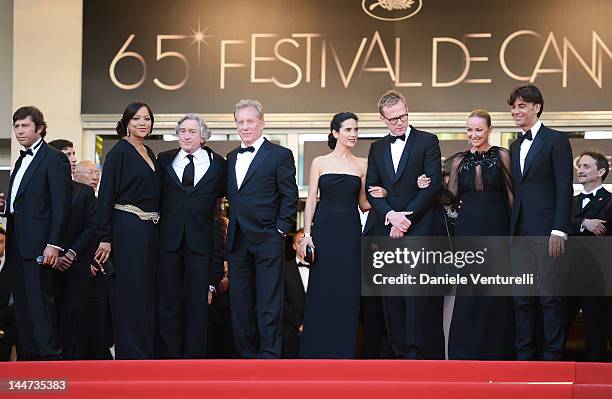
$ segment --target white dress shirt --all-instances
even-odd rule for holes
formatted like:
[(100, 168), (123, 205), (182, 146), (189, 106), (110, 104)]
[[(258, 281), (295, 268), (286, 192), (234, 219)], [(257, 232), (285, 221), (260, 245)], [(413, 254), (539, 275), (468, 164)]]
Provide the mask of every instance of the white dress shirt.
[(3, 254), (0, 258), (0, 272), (1, 272), (4, 266), (5, 262), (5, 257)]
[[(405, 140), (396, 139), (396, 141), (390, 144), (392, 160), (395, 172), (397, 172), (400, 160), (406, 144), (406, 142), (410, 133), (410, 128), (408, 128), (405, 134)], [(394, 136), (394, 135), (390, 133), (390, 136)]]
[[(520, 147), (520, 163), (521, 173), (525, 172), (524, 171), (524, 166), (527, 155), (535, 139), (537, 133), (542, 125), (541, 121), (538, 120), (530, 130), (533, 140), (523, 140)], [(523, 134), (525, 133), (527, 132), (523, 132)]]
[[(194, 186), (198, 184), (198, 183), (205, 174), (210, 166), (210, 160), (207, 151), (199, 147), (193, 154), (194, 168)], [(188, 153), (182, 149), (177, 154), (172, 164), (172, 166), (179, 180), (182, 181), (184, 170), (190, 161), (187, 157)]]
[(302, 263), (306, 263), (305, 261), (301, 260), (296, 256), (295, 260), (297, 265), (298, 265), (298, 270), (304, 289), (305, 294), (307, 292), (309, 276), (309, 267), (302, 265)]
[[(250, 152), (238, 153), (237, 156), (235, 168), (237, 187), (240, 188), (243, 182), (247, 172), (251, 163), (261, 146), (265, 140), (263, 136), (258, 139), (252, 144), (255, 150), (254, 152)], [(240, 148), (244, 148), (248, 147), (242, 143)]]
[[(584, 189), (580, 192), (583, 194), (584, 194), (588, 195), (592, 193), (595, 195), (596, 195), (599, 189), (603, 188), (603, 185), (600, 185), (590, 192), (586, 192)], [(588, 204), (591, 200), (591, 198), (584, 198), (582, 201), (581, 208), (584, 209)], [(580, 228), (580, 232), (583, 232), (585, 229), (585, 227), (581, 224)]]
[(26, 155), (22, 160), (20, 167), (16, 172), (11, 191), (9, 210), (12, 215), (14, 212), (14, 201), (20, 186), (22, 180), (28, 168), (41, 146), (37, 145), (42, 141), (42, 137), (31, 146), (33, 155)]

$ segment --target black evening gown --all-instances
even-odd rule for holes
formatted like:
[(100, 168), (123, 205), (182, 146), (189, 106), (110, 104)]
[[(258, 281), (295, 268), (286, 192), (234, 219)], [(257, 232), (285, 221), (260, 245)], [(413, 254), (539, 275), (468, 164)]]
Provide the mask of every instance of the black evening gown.
[(133, 205), (147, 212), (158, 212), (160, 199), (160, 177), (155, 156), (151, 149), (146, 147), (149, 156), (155, 166), (155, 172), (133, 146), (127, 140), (119, 140), (109, 152), (104, 163), (98, 199), (98, 226), (101, 242), (112, 242), (111, 255), (116, 274), (108, 279), (108, 283), (115, 342), (115, 358), (120, 359), (153, 359), (154, 353), (156, 293), (156, 271), (158, 247), (158, 226), (151, 221), (143, 221), (134, 214), (114, 209), (114, 204)]
[(331, 173), (321, 175), (319, 179), (320, 199), (315, 216), (312, 234), (317, 254), (317, 262), (310, 270), (304, 318), (304, 331), (301, 344), (301, 357), (306, 358), (346, 359), (355, 358), (356, 354), (360, 293), (360, 255), (361, 227), (358, 206), (358, 199), (361, 186), (361, 178), (355, 175)]
[[(454, 232), (454, 236), (506, 236), (509, 229), (511, 185), (508, 173), (503, 164), (502, 155), (509, 157), (507, 150), (494, 146), (484, 153), (473, 153), (469, 151), (459, 154), (455, 191), (461, 201)], [(514, 303), (512, 297), (474, 296), (462, 296), (462, 287), (458, 287), (455, 300), (449, 336), (448, 353), (449, 359), (466, 360), (515, 360), (514, 339)], [(489, 253), (499, 254), (499, 262), (503, 260), (509, 261), (509, 248), (506, 240), (500, 240), (498, 248), (489, 248)]]

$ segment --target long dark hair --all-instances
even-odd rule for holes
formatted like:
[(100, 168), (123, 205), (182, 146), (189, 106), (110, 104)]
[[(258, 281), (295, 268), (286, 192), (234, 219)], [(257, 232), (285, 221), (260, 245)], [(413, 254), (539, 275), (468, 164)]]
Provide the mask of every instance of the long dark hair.
[(127, 135), (127, 129), (129, 122), (138, 111), (141, 107), (146, 107), (149, 113), (151, 120), (151, 131), (153, 130), (154, 120), (154, 115), (149, 105), (143, 102), (132, 102), (126, 107), (124, 111), (121, 119), (117, 122), (116, 131), (119, 136), (123, 138)]
[(350, 112), (341, 112), (334, 115), (331, 121), (330, 126), (330, 132), (328, 136), (328, 145), (332, 150), (335, 149), (337, 141), (333, 134), (333, 131), (339, 132), (341, 128), (342, 123), (347, 120), (352, 119), (358, 122), (358, 117), (354, 113)]

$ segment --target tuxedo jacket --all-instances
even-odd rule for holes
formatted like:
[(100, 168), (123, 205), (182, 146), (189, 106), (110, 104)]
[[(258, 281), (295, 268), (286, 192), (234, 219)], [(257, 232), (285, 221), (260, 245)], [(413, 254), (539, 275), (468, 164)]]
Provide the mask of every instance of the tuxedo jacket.
[(3, 266), (0, 272), (0, 329), (4, 329), (10, 324), (14, 323), (14, 304), (8, 305), (10, 299), (11, 291), (12, 293), (11, 287), (9, 271), (6, 263), (6, 259), (5, 257)]
[(298, 264), (293, 260), (284, 264), (284, 302), (283, 306), (284, 318), (284, 322), (293, 329), (297, 330), (303, 323), (306, 295), (300, 274), (298, 270)]
[[(364, 230), (364, 234), (389, 236), (391, 225), (385, 226), (385, 217), (389, 211), (413, 211), (412, 215), (408, 216), (412, 224), (406, 235), (429, 235), (434, 231), (436, 224), (435, 202), (441, 185), (441, 156), (438, 138), (434, 135), (411, 127), (396, 173), (392, 162), (390, 136), (388, 135), (378, 140), (371, 145), (368, 157), (368, 165), (366, 181), (366, 187), (375, 186), (382, 186), (387, 190), (388, 194), (386, 198), (374, 198), (366, 191), (367, 198), (373, 209), (368, 216)], [(425, 173), (432, 181), (427, 189), (418, 189), (417, 184), (417, 177)]]
[(217, 199), (224, 197), (226, 180), (226, 160), (208, 147), (203, 147), (210, 159), (210, 166), (202, 178), (193, 187), (186, 189), (181, 182), (182, 176), (177, 176), (172, 164), (180, 149), (175, 149), (163, 152), (158, 155), (158, 164), (162, 174), (162, 185), (160, 225), (160, 250), (166, 252), (179, 251), (183, 240), (191, 251), (200, 254), (213, 254), (217, 240), (215, 218)]
[(72, 205), (67, 232), (65, 250), (71, 249), (77, 254), (77, 258), (70, 268), (64, 273), (68, 276), (90, 276), (90, 266), (94, 252), (99, 242), (96, 230), (96, 199), (94, 189), (82, 183), (72, 181)]
[(611, 227), (609, 226), (612, 220), (612, 194), (602, 187), (597, 192), (595, 198), (591, 199), (587, 205), (582, 209), (582, 200), (577, 196), (573, 197), (572, 204), (571, 234), (574, 235), (593, 236), (594, 234), (587, 230), (580, 232), (580, 228), (581, 224), (584, 219), (598, 219), (607, 221), (607, 236), (612, 235)]
[(43, 141), (23, 177), (14, 201), (14, 215), (9, 215), (10, 201), (16, 169), (11, 173), (9, 192), (7, 196), (6, 211), (13, 234), (9, 234), (7, 238), (7, 247), (14, 248), (22, 259), (34, 259), (42, 254), (47, 244), (55, 245), (67, 249), (66, 235), (72, 203), (72, 183), (68, 158), (61, 152), (49, 146)]
[(518, 223), (522, 223), (523, 228), (530, 236), (549, 236), (552, 230), (558, 230), (569, 234), (572, 204), (573, 187), (572, 182), (573, 172), (571, 147), (568, 138), (565, 134), (542, 125), (533, 141), (525, 160), (523, 174), (520, 168), (520, 148), (521, 140), (517, 140), (510, 146), (511, 160), (511, 168), (514, 191), (514, 202), (511, 216), (510, 235), (515, 235)]
[(298, 198), (298, 192), (295, 178), (296, 172), (292, 151), (265, 139), (252, 161), (239, 189), (237, 185), (235, 168), (239, 147), (228, 153), (227, 196), (230, 204), (229, 211), (229, 221), (227, 241), (227, 252), (232, 251), (236, 230), (238, 225), (249, 241), (258, 244), (273, 238), (279, 234), (277, 229), (286, 234), (295, 226)]

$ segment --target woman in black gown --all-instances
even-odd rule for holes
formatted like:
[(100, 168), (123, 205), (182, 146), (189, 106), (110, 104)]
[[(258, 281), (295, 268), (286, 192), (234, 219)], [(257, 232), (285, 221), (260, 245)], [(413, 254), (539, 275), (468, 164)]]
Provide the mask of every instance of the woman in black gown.
[[(349, 112), (342, 112), (332, 118), (328, 144), (333, 151), (329, 154), (315, 158), (311, 166), (309, 181), (309, 192), (305, 210), (305, 235), (301, 245), (313, 244), (316, 248), (317, 262), (310, 270), (301, 345), (301, 358), (352, 358), (356, 356), (360, 292), (360, 257), (361, 229), (359, 207), (364, 211), (371, 209), (365, 195), (365, 179), (367, 168), (367, 160), (354, 156), (351, 151), (356, 144), (358, 131), (357, 116)], [(381, 187), (371, 187), (370, 191), (375, 196), (385, 197), (386, 193)], [(320, 200), (317, 206), (317, 194), (320, 189)], [(314, 225), (311, 230), (314, 215)]]
[(122, 139), (115, 144), (105, 159), (99, 192), (97, 212), (97, 225), (101, 242), (96, 253), (96, 260), (103, 265), (111, 258), (116, 273), (109, 278), (109, 292), (113, 319), (115, 346), (115, 358), (120, 359), (152, 359), (154, 352), (155, 320), (155, 297), (158, 233), (156, 215), (159, 211), (160, 193), (160, 178), (154, 153), (143, 142), (153, 129), (154, 116), (148, 105), (141, 103), (131, 103), (126, 108), (121, 119), (117, 124), (117, 132)]
[[(489, 145), (489, 136), (492, 131), (490, 115), (485, 110), (475, 110), (469, 116), (467, 122), (467, 137), (471, 146), (470, 150), (456, 154), (450, 160), (450, 173), (447, 189), (461, 201), (454, 231), (455, 236), (489, 236), (506, 237), (509, 229), (509, 219), (512, 202), (512, 186), (510, 172), (510, 155), (506, 149)], [(449, 335), (448, 352), (449, 359), (475, 360), (507, 360), (514, 359), (514, 305), (512, 297), (470, 295), (463, 286), (458, 286), (455, 300)], [(496, 248), (488, 248), (490, 254), (495, 254), (498, 263), (509, 259), (509, 250), (506, 239), (496, 239)]]

